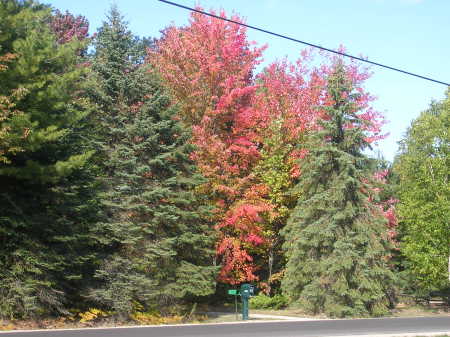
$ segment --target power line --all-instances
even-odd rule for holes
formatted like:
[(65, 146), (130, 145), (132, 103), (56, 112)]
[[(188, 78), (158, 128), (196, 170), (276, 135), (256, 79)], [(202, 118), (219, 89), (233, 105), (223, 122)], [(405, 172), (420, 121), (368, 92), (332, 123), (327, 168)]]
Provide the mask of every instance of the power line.
[(316, 48), (332, 53), (336, 54), (370, 64), (412, 76), (416, 77), (443, 85), (450, 86), (450, 84), (442, 81), (436, 80), (431, 78), (393, 67), (368, 60), (363, 58), (354, 56), (349, 54), (337, 51), (314, 44), (300, 40), (284, 35), (280, 34), (264, 29), (219, 16), (197, 9), (182, 5), (171, 1), (165, 0), (158, 0), (158, 1), (171, 5), (218, 19), (232, 23), (242, 26), (271, 35)]

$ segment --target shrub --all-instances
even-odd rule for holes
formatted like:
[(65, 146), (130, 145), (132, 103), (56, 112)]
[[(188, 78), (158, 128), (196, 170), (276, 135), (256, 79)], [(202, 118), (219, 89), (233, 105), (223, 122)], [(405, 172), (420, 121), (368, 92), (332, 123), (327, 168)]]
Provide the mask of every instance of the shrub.
[(109, 316), (111, 314), (110, 313), (102, 311), (102, 310), (94, 308), (90, 308), (88, 311), (84, 312), (78, 313), (78, 315), (80, 318), (80, 323), (84, 323), (92, 321), (100, 318)]
[(272, 297), (262, 294), (260, 294), (256, 296), (251, 298), (249, 304), (250, 302), (250, 308), (255, 309), (273, 309), (277, 310), (286, 307), (288, 304), (288, 299), (284, 296), (280, 294), (278, 294)]

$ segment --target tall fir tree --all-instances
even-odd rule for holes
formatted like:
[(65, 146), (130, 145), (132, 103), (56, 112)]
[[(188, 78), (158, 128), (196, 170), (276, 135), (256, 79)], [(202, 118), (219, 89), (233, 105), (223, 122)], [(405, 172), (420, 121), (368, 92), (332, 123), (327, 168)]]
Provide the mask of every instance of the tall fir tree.
[(388, 266), (389, 244), (385, 222), (379, 208), (373, 203), (370, 180), (370, 174), (367, 169), (367, 159), (362, 151), (368, 146), (364, 130), (367, 122), (360, 117), (359, 96), (341, 61), (336, 61), (328, 78), (327, 89), (330, 104), (324, 107), (325, 116), (320, 122), (321, 128), (309, 141), (308, 147), (309, 153), (301, 165), (302, 175), (300, 181), (294, 188), (295, 193), (300, 196), (283, 232), (286, 241), (284, 246), (286, 250), (287, 264), (282, 286), (283, 291), (295, 302), (299, 303), (314, 313), (322, 312), (333, 317), (379, 315), (386, 312), (390, 303), (389, 295), (392, 291), (394, 277)]
[(59, 312), (66, 312), (67, 307), (72, 307), (80, 302), (80, 291), (94, 271), (94, 243), (90, 235), (91, 225), (97, 222), (96, 184), (93, 169), (89, 161), (94, 151), (87, 140), (89, 133), (88, 115), (90, 110), (90, 103), (80, 96), (88, 68), (81, 66), (79, 50), (86, 48), (87, 41), (74, 39), (59, 45), (50, 25), (52, 19), (51, 8), (31, 1), (8, 0), (0, 2), (0, 41), (2, 54), (11, 54), (17, 56), (0, 75), (0, 96), (6, 96), (20, 88), (22, 95), (15, 103), (14, 109), (19, 117), (1, 121), (11, 134), (21, 134), (19, 151), (4, 152), (5, 159), (0, 168), (0, 316), (11, 318)]
[(125, 316), (136, 310), (160, 309), (164, 306), (188, 297), (208, 295), (214, 292), (217, 268), (212, 265), (214, 253), (214, 238), (208, 221), (209, 211), (204, 202), (195, 192), (196, 187), (204, 182), (189, 157), (193, 149), (189, 142), (190, 134), (176, 119), (177, 108), (172, 105), (157, 75), (150, 66), (141, 64), (145, 53), (144, 43), (133, 36), (116, 7), (112, 7), (107, 20), (99, 30), (95, 43), (93, 90), (91, 94), (100, 103), (97, 115), (99, 142), (105, 190), (103, 202), (107, 212), (107, 220), (97, 226), (102, 240), (109, 250), (102, 267), (97, 271), (97, 277), (103, 283), (91, 292), (91, 297), (119, 314)]

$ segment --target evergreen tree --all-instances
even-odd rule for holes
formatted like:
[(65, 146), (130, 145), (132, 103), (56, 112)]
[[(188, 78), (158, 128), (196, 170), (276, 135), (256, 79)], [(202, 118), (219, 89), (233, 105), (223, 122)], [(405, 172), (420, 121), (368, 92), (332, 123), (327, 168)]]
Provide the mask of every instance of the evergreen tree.
[(149, 66), (142, 65), (145, 44), (131, 34), (117, 9), (112, 7), (107, 20), (99, 30), (95, 44), (93, 88), (91, 94), (99, 103), (97, 118), (99, 127), (98, 136), (105, 187), (103, 202), (107, 210), (107, 221), (99, 224), (98, 229), (109, 252), (96, 275), (103, 284), (92, 291), (91, 297), (122, 315), (126, 315), (135, 310), (159, 309), (180, 299), (214, 293), (216, 268), (212, 266), (214, 237), (206, 219), (210, 216), (208, 208), (203, 206), (204, 202), (195, 194), (195, 188), (204, 181), (189, 158), (193, 149), (189, 142), (190, 135), (176, 119), (176, 107), (172, 105), (156, 74)]
[(91, 225), (97, 221), (96, 186), (93, 169), (88, 160), (94, 152), (88, 141), (89, 129), (87, 119), (90, 109), (89, 102), (80, 96), (88, 69), (82, 66), (78, 51), (86, 47), (87, 42), (74, 39), (60, 45), (49, 24), (52, 18), (50, 8), (30, 1), (9, 0), (0, 2), (0, 42), (2, 55), (11, 54), (17, 56), (0, 75), (0, 96), (6, 96), (19, 88), (23, 93), (14, 108), (20, 118), (6, 120), (9, 133), (22, 135), (19, 151), (3, 152), (6, 159), (0, 166), (0, 317), (17, 317), (56, 312), (66, 312), (66, 308), (78, 304), (80, 297), (80, 291), (93, 272), (94, 250), (90, 232)]
[(358, 96), (343, 64), (337, 60), (328, 78), (327, 91), (331, 103), (324, 108), (325, 118), (320, 121), (321, 129), (309, 141), (309, 154), (301, 165), (302, 177), (293, 190), (300, 196), (283, 232), (286, 242), (287, 265), (281, 289), (294, 301), (298, 302), (314, 313), (323, 312), (331, 316), (340, 317), (352, 315), (379, 315), (385, 313), (390, 303), (388, 296), (392, 290), (393, 275), (389, 268), (387, 258), (390, 246), (387, 237), (385, 221), (378, 207), (373, 204), (367, 160), (362, 151), (368, 146), (364, 130), (367, 123), (359, 115)]

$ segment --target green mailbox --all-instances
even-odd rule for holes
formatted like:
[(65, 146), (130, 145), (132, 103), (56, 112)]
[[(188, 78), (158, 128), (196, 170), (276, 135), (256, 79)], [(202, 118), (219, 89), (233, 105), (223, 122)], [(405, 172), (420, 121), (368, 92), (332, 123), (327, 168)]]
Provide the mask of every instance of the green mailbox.
[(243, 283), (240, 288), (240, 292), (242, 297), (246, 297), (248, 298), (254, 295), (254, 286), (250, 284), (246, 283)]
[(247, 320), (249, 319), (249, 315), (248, 311), (249, 307), (248, 301), (250, 297), (254, 295), (254, 286), (250, 284), (246, 283), (245, 283), (241, 285), (240, 289), (240, 293), (243, 305), (242, 308), (242, 316), (243, 320)]

